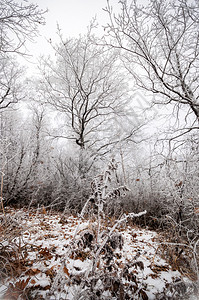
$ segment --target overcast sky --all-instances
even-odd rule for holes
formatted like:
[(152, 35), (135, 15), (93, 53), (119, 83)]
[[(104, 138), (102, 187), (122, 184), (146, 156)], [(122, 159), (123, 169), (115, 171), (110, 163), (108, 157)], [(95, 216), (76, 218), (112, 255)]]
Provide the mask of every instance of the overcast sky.
[[(85, 30), (91, 19), (96, 15), (100, 22), (106, 18), (106, 14), (102, 8), (106, 6), (106, 0), (37, 0), (39, 1), (34, 0), (42, 9), (48, 8), (49, 11), (46, 16), (46, 25), (43, 31), (47, 34), (51, 35), (51, 31), (55, 31), (56, 27), (56, 23), (58, 22), (66, 35), (76, 35)], [(117, 0), (114, 1), (117, 3)]]
[[(50, 54), (51, 48), (47, 40), (51, 39), (52, 41), (56, 41), (56, 36), (57, 22), (62, 31), (63, 36), (68, 37), (77, 36), (81, 33), (85, 33), (89, 24), (95, 15), (99, 24), (99, 30), (102, 29), (102, 24), (104, 25), (107, 23), (108, 19), (107, 13), (103, 11), (107, 4), (107, 0), (28, 0), (31, 2), (38, 4), (39, 8), (44, 9), (49, 9), (45, 16), (46, 21), (46, 25), (40, 27), (40, 36), (36, 39), (34, 44), (27, 43), (27, 47), (31, 55), (33, 55), (32, 61), (36, 62), (36, 59), (42, 54)], [(118, 0), (111, 0), (115, 7), (118, 5)], [(20, 2), (23, 0), (16, 0)]]

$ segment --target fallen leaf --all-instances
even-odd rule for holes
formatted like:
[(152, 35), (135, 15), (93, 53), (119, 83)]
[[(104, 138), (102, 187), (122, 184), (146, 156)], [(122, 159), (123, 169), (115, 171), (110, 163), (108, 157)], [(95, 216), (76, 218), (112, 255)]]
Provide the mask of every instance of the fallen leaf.
[(68, 270), (66, 266), (64, 266), (63, 270), (65, 274), (69, 277), (70, 275)]
[(30, 282), (31, 284), (35, 284), (36, 282), (33, 278)]
[(54, 268), (57, 266), (55, 265), (53, 266), (49, 269), (45, 271), (45, 273), (47, 276), (54, 277), (56, 273), (55, 274)]
[(40, 250), (39, 253), (40, 255), (44, 257), (44, 258), (49, 260), (53, 257), (51, 253), (50, 252), (46, 246), (45, 248)]
[(47, 214), (46, 210), (44, 206), (42, 206), (42, 214)]
[(27, 280), (20, 280), (13, 285), (14, 284), (9, 284), (7, 291), (5, 294), (3, 299), (6, 300), (15, 300), (19, 299), (20, 295), (21, 295), (29, 282), (30, 278), (25, 279)]
[(39, 269), (35, 268), (32, 268), (28, 269), (25, 273), (25, 275), (32, 276), (39, 274), (41, 271)]

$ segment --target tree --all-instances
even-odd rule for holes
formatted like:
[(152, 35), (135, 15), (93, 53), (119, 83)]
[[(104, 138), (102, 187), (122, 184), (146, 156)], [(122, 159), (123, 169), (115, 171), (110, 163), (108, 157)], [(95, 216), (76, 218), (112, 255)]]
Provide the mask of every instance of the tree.
[(52, 163), (51, 159), (52, 153), (50, 142), (45, 133), (45, 115), (43, 107), (36, 106), (29, 107), (28, 115), (25, 119), (19, 111), (13, 110), (1, 111), (0, 116), (0, 134), (1, 138), (0, 149), (0, 155), (1, 171), (4, 181), (4, 195), (6, 204), (28, 204), (32, 201), (34, 204), (39, 202), (43, 204), (50, 201), (50, 191), (52, 188), (52, 179), (55, 173), (51, 167)]
[(24, 97), (24, 93), (23, 91), (24, 89), (22, 85), (22, 76), (24, 72), (23, 72), (22, 68), (20, 68), (18, 64), (13, 58), (4, 56), (0, 58), (0, 110), (7, 108), (10, 104), (15, 103), (16, 103)]
[(116, 16), (109, 2), (105, 10), (109, 15), (110, 22), (105, 29), (108, 33), (109, 40), (105, 41), (113, 47), (122, 50), (121, 58), (125, 66), (133, 76), (138, 87), (153, 93), (156, 97), (155, 103), (166, 104), (173, 103), (177, 110), (176, 117), (181, 109), (186, 109), (185, 122), (191, 113), (192, 117), (191, 122), (183, 127), (183, 131), (178, 134), (179, 136), (194, 129), (199, 129), (199, 82), (198, 84), (199, 72), (199, 5), (197, 1), (191, 2), (184, 0), (171, 1), (167, 0), (163, 2), (159, 0), (150, 1), (148, 5), (144, 6), (139, 6), (136, 1), (120, 0), (121, 10)]
[(13, 0), (2, 0), (0, 3), (0, 109), (6, 109), (10, 104), (18, 102), (19, 100), (23, 98), (22, 91), (23, 90), (21, 80), (22, 70), (16, 62), (16, 57), (13, 56), (16, 54), (25, 55), (26, 51), (25, 48), (25, 44), (26, 40), (32, 40), (38, 33), (38, 25), (44, 24), (44, 19), (43, 15), (46, 11), (39, 10), (37, 5), (33, 4), (22, 3), (18, 3)]
[(45, 24), (43, 14), (44, 16), (45, 11), (38, 9), (37, 5), (32, 3), (28, 4), (27, 1), (20, 2), (20, 3), (13, 0), (1, 0), (0, 5), (0, 44), (1, 42), (0, 53), (1, 55), (7, 53), (18, 53), (22, 54), (21, 50), (23, 46), (24, 47), (26, 40), (33, 40), (37, 36), (38, 32), (38, 25)]
[(56, 63), (49, 59), (43, 59), (42, 69), (44, 98), (53, 108), (65, 115), (65, 124), (56, 136), (69, 139), (75, 141), (80, 150), (80, 169), (82, 168), (83, 156), (81, 155), (84, 150), (95, 149), (104, 141), (106, 141), (106, 136), (105, 131), (111, 128), (113, 134), (112, 120), (114, 116), (122, 115), (124, 103), (127, 98), (125, 81), (120, 74), (120, 68), (117, 58), (117, 53), (114, 51), (110, 51), (106, 48), (95, 45), (90, 38), (94, 38), (89, 31), (87, 35), (78, 38), (64, 39), (59, 31), (60, 45), (52, 45), (56, 56)]

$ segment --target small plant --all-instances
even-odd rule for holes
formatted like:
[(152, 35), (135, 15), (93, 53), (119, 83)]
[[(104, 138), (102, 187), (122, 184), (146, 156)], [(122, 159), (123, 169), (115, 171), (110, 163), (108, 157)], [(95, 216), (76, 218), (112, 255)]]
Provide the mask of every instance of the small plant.
[[(127, 215), (124, 214), (120, 219), (116, 220), (111, 224), (108, 220), (105, 210), (109, 202), (113, 199), (120, 199), (129, 189), (125, 186), (119, 186), (116, 172), (117, 168), (117, 164), (113, 158), (104, 173), (95, 177), (91, 183), (92, 192), (90, 197), (87, 200), (79, 216), (79, 220), (74, 234), (70, 249), (68, 249), (65, 257), (69, 256), (74, 262), (74, 270), (67, 279), (69, 287), (74, 282), (78, 287), (74, 299), (103, 299), (103, 291), (107, 292), (108, 296), (124, 299), (122, 298), (130, 299), (132, 294), (137, 295), (135, 299), (139, 299), (140, 295), (146, 299), (147, 296), (143, 288), (138, 286), (134, 273), (129, 274), (127, 264), (121, 268), (114, 262), (121, 255), (117, 252), (123, 249), (124, 240), (121, 234), (118, 230), (121, 226), (125, 226), (129, 218), (139, 217), (146, 214), (146, 210), (137, 214), (131, 213)], [(63, 280), (63, 274), (65, 266), (65, 260), (63, 257), (62, 266), (59, 272), (55, 278), (53, 286), (48, 297), (54, 293), (55, 286), (59, 283), (59, 288), (64, 288), (66, 281)], [(77, 275), (78, 269), (75, 265), (75, 261), (79, 260), (83, 262), (89, 259), (89, 265), (86, 271)], [(83, 218), (89, 216), (89, 224), (87, 228), (81, 229), (81, 222)], [(143, 262), (135, 261), (131, 268), (143, 268)], [(126, 287), (123, 283), (127, 275), (129, 282)]]

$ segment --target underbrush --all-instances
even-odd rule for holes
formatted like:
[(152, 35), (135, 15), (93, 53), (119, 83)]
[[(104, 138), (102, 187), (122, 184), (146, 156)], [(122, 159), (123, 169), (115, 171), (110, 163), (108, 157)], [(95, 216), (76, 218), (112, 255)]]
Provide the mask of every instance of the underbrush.
[[(145, 300), (166, 299), (170, 300), (185, 299), (191, 294), (197, 293), (197, 287), (199, 275), (198, 268), (198, 240), (195, 231), (189, 231), (186, 236), (187, 224), (177, 223), (166, 211), (161, 215), (162, 204), (160, 200), (155, 223), (154, 216), (155, 203), (137, 203), (132, 209), (133, 201), (129, 202), (129, 189), (123, 185), (119, 186), (118, 181), (113, 179), (118, 165), (113, 159), (104, 173), (95, 177), (91, 183), (90, 196), (80, 205), (81, 211), (72, 216), (70, 208), (66, 205), (62, 213), (53, 211), (53, 206), (48, 208), (43, 206), (36, 209), (25, 208), (21, 209), (6, 208), (4, 214), (0, 215), (1, 226), (0, 231), (0, 277), (1, 283), (0, 292), (4, 300), (41, 299), (53, 300), (64, 299), (84, 299), (88, 300), (107, 299), (124, 299)], [(152, 224), (157, 232), (148, 230)], [(149, 208), (148, 212), (144, 208)]]
[[(62, 214), (47, 212), (45, 208), (36, 211), (34, 210), (5, 208), (5, 216), (1, 215), (0, 240), (0, 276), (2, 300), (33, 299), (47, 299), (51, 300), (66, 299), (174, 299), (186, 299), (194, 290), (193, 282), (184, 280), (185, 276), (192, 274), (187, 266), (187, 274), (180, 267), (179, 259), (175, 261), (176, 265), (168, 263), (169, 257), (175, 260), (171, 248), (165, 248), (166, 242), (164, 237), (154, 232), (145, 230), (134, 225), (127, 215), (120, 219), (105, 217), (100, 221), (100, 229), (97, 214), (91, 218), (85, 218), (70, 216), (66, 217)], [(162, 289), (157, 288), (161, 281)], [(195, 280), (195, 273), (190, 279)], [(168, 261), (160, 257), (167, 257)]]

